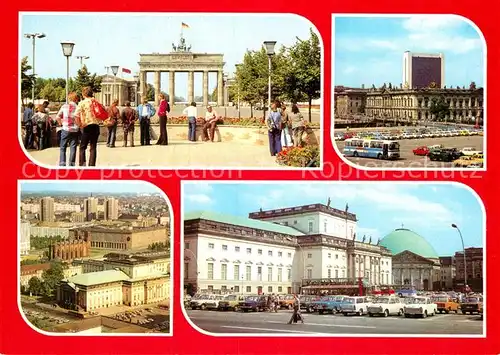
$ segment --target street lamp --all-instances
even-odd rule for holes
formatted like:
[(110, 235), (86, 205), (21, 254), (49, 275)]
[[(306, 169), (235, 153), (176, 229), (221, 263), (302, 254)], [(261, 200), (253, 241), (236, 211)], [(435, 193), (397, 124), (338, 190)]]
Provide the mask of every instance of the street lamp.
[(227, 103), (226, 99), (228, 78), (228, 74), (224, 74), (223, 76), (224, 84), (223, 98), (224, 106), (224, 113), (225, 111), (224, 117), (227, 117)]
[(68, 103), (69, 85), (69, 58), (71, 57), (75, 43), (70, 41), (61, 42), (61, 43), (63, 54), (67, 59), (66, 88), (66, 103)]
[(276, 42), (277, 41), (265, 41), (264, 43), (268, 57), (268, 104), (269, 110), (271, 107), (271, 82), (272, 64), (271, 60), (273, 55), (275, 55), (274, 46), (275, 48)]
[(451, 224), (451, 227), (456, 229), (458, 232), (460, 236), (461, 241), (463, 250), (464, 268), (464, 287), (465, 291), (468, 287), (467, 284), (467, 274), (466, 261), (466, 257), (464, 243), (462, 234), (459, 228), (456, 224)]
[(237, 64), (235, 65), (236, 69), (236, 74), (237, 92), (237, 102), (238, 118), (241, 118), (240, 107), (240, 82), (238, 78), (238, 69), (242, 67), (240, 66), (243, 64)]
[(82, 69), (83, 67), (83, 60), (89, 59), (91, 57), (87, 56), (76, 56), (76, 58), (80, 60), (80, 65)]
[[(114, 76), (113, 89), (112, 91), (114, 95), (116, 88), (116, 76), (118, 72), (119, 66), (115, 65), (110, 66), (110, 67)], [(113, 101), (118, 98), (113, 97), (111, 102), (113, 102)], [(120, 105), (121, 103), (119, 102), (118, 104)], [(120, 96), (119, 94), (118, 96)]]
[[(29, 34), (24, 34), (24, 37), (30, 39), (31, 37), (32, 41), (32, 70), (33, 80), (35, 80), (35, 43), (37, 38), (44, 38), (47, 36), (43, 33), (27, 33)], [(35, 95), (35, 82), (33, 82), (32, 89), (32, 101), (34, 105)]]
[(138, 105), (138, 93), (139, 79), (139, 75), (137, 74), (134, 75), (135, 87), (135, 98), (134, 100), (136, 108)]

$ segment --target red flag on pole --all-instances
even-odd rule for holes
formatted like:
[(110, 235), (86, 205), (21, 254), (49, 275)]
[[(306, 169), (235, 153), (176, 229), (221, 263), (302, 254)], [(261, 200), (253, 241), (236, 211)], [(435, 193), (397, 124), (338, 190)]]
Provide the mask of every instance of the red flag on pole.
[(125, 73), (131, 74), (131, 70), (130, 69), (122, 68), (122, 72)]

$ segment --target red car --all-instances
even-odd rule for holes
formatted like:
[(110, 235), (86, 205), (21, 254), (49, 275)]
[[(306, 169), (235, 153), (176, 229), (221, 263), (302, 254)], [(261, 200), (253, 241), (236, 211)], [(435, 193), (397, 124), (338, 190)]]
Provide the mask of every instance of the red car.
[(420, 146), (422, 147), (418, 147), (412, 150), (414, 155), (422, 156), (426, 156), (428, 155), (430, 151), (428, 147), (424, 146)]

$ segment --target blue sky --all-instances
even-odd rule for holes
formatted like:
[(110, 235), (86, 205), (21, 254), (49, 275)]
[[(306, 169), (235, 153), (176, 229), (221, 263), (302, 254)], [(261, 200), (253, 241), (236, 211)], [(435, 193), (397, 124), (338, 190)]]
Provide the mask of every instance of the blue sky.
[(183, 207), (185, 211), (209, 210), (221, 213), (248, 217), (248, 213), (258, 211), (261, 206), (264, 210), (318, 203), (326, 204), (329, 196), (331, 200), (331, 206), (343, 210), (348, 202), (350, 212), (355, 213), (359, 221), (357, 234), (360, 238), (365, 234), (376, 241), (402, 225), (426, 238), (441, 256), (451, 255), (462, 248), (460, 239), (456, 230), (451, 227), (451, 223), (457, 224), (461, 229), (466, 247), (472, 246), (483, 247), (483, 215), (481, 206), (474, 195), (467, 189), (459, 185), (445, 184), (401, 184), (389, 182), (365, 183), (315, 183), (309, 182), (305, 184), (300, 183), (286, 184), (228, 184), (184, 183)]
[(117, 181), (106, 181), (100, 180), (92, 182), (93, 181), (79, 180), (61, 180), (57, 181), (45, 181), (41, 182), (25, 181), (21, 182), (21, 192), (47, 192), (70, 191), (78, 193), (111, 193), (115, 194), (126, 193), (145, 193), (154, 194), (161, 193), (161, 190), (156, 186), (149, 183), (140, 181), (138, 182), (133, 181), (131, 182), (120, 181), (118, 184)]
[[(45, 33), (48, 37), (36, 41), (36, 73), (43, 77), (66, 77), (66, 60), (62, 53), (60, 42), (66, 40), (76, 42), (70, 64), (70, 75), (74, 77), (81, 64), (75, 57), (81, 55), (90, 57), (85, 63), (91, 72), (105, 74), (105, 66), (116, 65), (132, 70), (132, 74), (138, 71), (139, 54), (156, 53), (169, 53), (172, 49), (172, 43), (178, 44), (182, 22), (189, 24), (190, 29), (184, 29), (184, 36), (188, 45), (192, 46), (192, 52), (224, 54), (225, 72), (232, 74), (235, 70), (235, 64), (240, 63), (246, 50), (259, 50), (264, 40), (277, 40), (277, 47), (282, 45), (289, 46), (296, 42), (296, 35), (300, 38), (308, 38), (311, 25), (308, 20), (294, 15), (250, 15), (236, 16), (181, 14), (144, 14), (110, 15), (92, 13), (88, 14), (77, 14), (53, 15), (27, 14), (22, 16), (20, 36), (21, 56), (28, 56), (31, 64), (32, 52), (32, 41), (22, 37), (24, 33)], [(176, 96), (187, 96), (187, 73), (178, 73), (176, 77)], [(202, 95), (202, 73), (195, 73), (195, 95)], [(217, 84), (216, 73), (209, 75), (209, 91), (213, 90)], [(163, 74), (161, 86), (163, 91), (168, 92), (168, 74)], [(154, 73), (148, 73), (148, 83), (154, 84)]]
[(408, 50), (419, 53), (443, 53), (445, 57), (445, 86), (468, 86), (472, 80), (479, 86), (483, 86), (484, 80), (483, 44), (480, 36), (472, 26), (459, 17), (447, 15), (424, 16), (400, 17), (338, 17), (334, 18), (335, 26), (335, 43), (333, 47), (335, 51), (335, 85), (342, 85), (352, 87), (360, 87), (363, 83), (367, 88), (372, 85), (381, 86), (384, 82), (399, 86), (402, 81), (402, 61), (403, 53)]

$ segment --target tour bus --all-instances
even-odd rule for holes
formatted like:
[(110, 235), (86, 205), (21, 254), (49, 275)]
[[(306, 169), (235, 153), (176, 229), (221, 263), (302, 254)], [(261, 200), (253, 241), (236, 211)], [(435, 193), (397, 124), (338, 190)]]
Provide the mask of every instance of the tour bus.
[(367, 139), (361, 138), (351, 138), (344, 140), (345, 144), (343, 152), (344, 156), (361, 157), (384, 159), (398, 159), (400, 156), (400, 147), (398, 141), (388, 140)]

